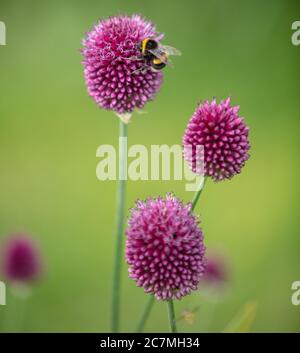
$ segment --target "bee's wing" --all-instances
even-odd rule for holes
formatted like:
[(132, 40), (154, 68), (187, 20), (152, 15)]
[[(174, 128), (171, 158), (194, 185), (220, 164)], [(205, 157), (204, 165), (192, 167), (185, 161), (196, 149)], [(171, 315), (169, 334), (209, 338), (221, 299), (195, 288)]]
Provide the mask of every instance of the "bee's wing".
[(160, 47), (153, 50), (147, 50), (157, 58), (161, 60), (164, 64), (170, 66), (172, 69), (174, 66), (172, 62), (168, 56), (168, 54), (164, 51), (163, 47)]
[(151, 53), (153, 55), (159, 59), (165, 64), (169, 63), (168, 62), (167, 54), (166, 56), (165, 53), (162, 47), (161, 46), (155, 49), (147, 49), (147, 51)]
[(180, 56), (181, 54), (181, 52), (177, 49), (173, 47), (166, 45), (161, 45), (162, 50), (168, 54), (169, 55)]

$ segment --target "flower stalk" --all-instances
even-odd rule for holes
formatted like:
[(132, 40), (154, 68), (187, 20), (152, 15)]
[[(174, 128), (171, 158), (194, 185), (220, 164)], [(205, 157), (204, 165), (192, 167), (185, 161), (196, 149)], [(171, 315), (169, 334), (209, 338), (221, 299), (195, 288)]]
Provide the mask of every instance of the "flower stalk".
[(141, 316), (140, 320), (137, 326), (136, 332), (139, 333), (141, 333), (143, 330), (147, 320), (150, 313), (155, 300), (155, 299), (154, 295), (150, 295), (147, 302), (143, 312)]
[[(117, 189), (117, 228), (116, 232), (115, 255), (114, 270), (113, 277), (112, 300), (112, 317), (111, 326), (112, 332), (119, 332), (120, 310), (120, 299), (121, 277), (123, 246), (122, 242), (123, 234), (124, 221), (125, 209), (125, 187), (126, 181), (125, 179), (127, 166), (126, 163), (126, 151), (123, 143), (120, 146), (120, 152), (119, 177)], [(127, 138), (127, 125), (120, 120), (120, 131), (119, 136), (123, 138)]]
[(170, 330), (171, 333), (177, 333), (177, 329), (175, 313), (173, 300), (169, 300), (167, 303), (168, 311), (169, 322)]
[(192, 201), (192, 205), (191, 210), (192, 212), (195, 208), (202, 192), (204, 188), (206, 180), (206, 177), (204, 177), (202, 182), (200, 182), (199, 186), (194, 195)]

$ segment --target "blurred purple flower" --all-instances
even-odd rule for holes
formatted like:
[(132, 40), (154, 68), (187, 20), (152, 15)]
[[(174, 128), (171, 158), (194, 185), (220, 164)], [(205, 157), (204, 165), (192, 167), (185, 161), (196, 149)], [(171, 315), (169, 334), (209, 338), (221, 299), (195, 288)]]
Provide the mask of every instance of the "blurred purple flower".
[[(241, 169), (249, 157), (248, 151), (250, 147), (248, 136), (249, 130), (242, 118), (238, 116), (239, 106), (230, 107), (230, 98), (228, 98), (217, 105), (215, 98), (212, 102), (206, 101), (198, 106), (188, 124), (183, 138), (184, 156), (193, 172), (198, 172), (197, 166), (204, 162), (203, 168), (203, 174), (211, 178), (215, 181), (219, 181), (232, 178), (236, 174), (240, 173)], [(197, 146), (204, 146), (204, 154), (197, 149)], [(188, 148), (191, 147), (192, 151)]]
[(16, 282), (27, 283), (31, 282), (37, 279), (41, 272), (41, 265), (39, 249), (33, 240), (29, 236), (21, 234), (17, 234), (9, 237), (4, 245), (4, 247), (2, 250), (2, 271), (6, 278), (12, 282)]
[(130, 277), (136, 281), (137, 286), (142, 286), (146, 292), (154, 295), (159, 300), (179, 299), (196, 289), (204, 271), (205, 263), (204, 257), (205, 249), (202, 232), (198, 226), (199, 222), (198, 218), (191, 213), (191, 204), (185, 205), (172, 194), (168, 194), (165, 198), (148, 198), (145, 202), (137, 200), (136, 207), (131, 210), (131, 216), (128, 223), (126, 249), (126, 257), (129, 268)]
[(222, 255), (218, 253), (213, 253), (215, 254), (209, 254), (207, 257), (206, 262), (206, 266), (204, 274), (201, 280), (201, 283), (208, 285), (217, 286), (222, 286), (228, 283), (230, 275), (229, 274), (228, 262), (226, 258)]
[(146, 63), (142, 60), (136, 60), (135, 58), (140, 56), (140, 52), (139, 47), (142, 40), (149, 37), (157, 37), (155, 26), (138, 15), (129, 16), (118, 16), (99, 21), (90, 32), (88, 32), (83, 42), (84, 47), (82, 51), (84, 58), (84, 71), (85, 79), (89, 94), (99, 106), (105, 109), (112, 110), (127, 123), (134, 109), (142, 109), (146, 103), (154, 98), (162, 83), (162, 73), (149, 70), (140, 70)]

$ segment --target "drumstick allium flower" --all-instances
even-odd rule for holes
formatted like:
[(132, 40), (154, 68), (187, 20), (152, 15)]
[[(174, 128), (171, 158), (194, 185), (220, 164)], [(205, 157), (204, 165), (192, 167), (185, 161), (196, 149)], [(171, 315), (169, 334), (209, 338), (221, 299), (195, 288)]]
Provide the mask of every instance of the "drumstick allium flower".
[(212, 285), (221, 286), (226, 283), (229, 282), (230, 276), (230, 274), (228, 262), (226, 258), (220, 254), (216, 253), (217, 254), (211, 254), (207, 256), (206, 268), (202, 280), (201, 278), (201, 283), (207, 284), (208, 285)]
[[(214, 98), (211, 102), (207, 101), (200, 103), (189, 122), (183, 138), (184, 156), (193, 171), (197, 172), (197, 164), (202, 163), (204, 176), (210, 177), (215, 181), (219, 181), (232, 178), (236, 174), (240, 173), (242, 168), (249, 157), (248, 153), (250, 146), (248, 138), (249, 129), (242, 118), (238, 116), (239, 106), (230, 106), (230, 97), (218, 104)], [(204, 146), (204, 155), (198, 152), (196, 146)], [(187, 151), (193, 151), (188, 154)]]
[(154, 25), (138, 15), (130, 16), (117, 16), (102, 20), (97, 23), (91, 31), (87, 33), (83, 43), (84, 47), (82, 51), (84, 58), (83, 62), (85, 79), (89, 94), (95, 101), (102, 108), (114, 111), (123, 121), (128, 122), (134, 109), (142, 109), (146, 103), (154, 98), (162, 83), (162, 73), (149, 70), (141, 70), (145, 65), (144, 60), (139, 60), (140, 54), (140, 45), (142, 40), (149, 37), (153, 38), (158, 36)]
[(131, 216), (128, 222), (126, 248), (126, 257), (129, 268), (130, 277), (135, 280), (137, 285), (143, 287), (146, 293), (150, 293), (155, 295), (156, 299), (161, 300), (179, 299), (196, 289), (205, 269), (205, 262), (204, 258), (205, 250), (202, 231), (199, 227), (199, 221), (197, 217), (191, 213), (191, 204), (184, 204), (172, 194), (167, 194), (166, 198), (148, 198), (145, 202), (137, 200), (136, 207), (131, 210)]
[(12, 282), (26, 283), (30, 283), (38, 278), (41, 272), (41, 264), (39, 251), (37, 246), (29, 236), (21, 234), (23, 235), (14, 235), (7, 239), (1, 252), (2, 258), (2, 266), (1, 271), (8, 280)]

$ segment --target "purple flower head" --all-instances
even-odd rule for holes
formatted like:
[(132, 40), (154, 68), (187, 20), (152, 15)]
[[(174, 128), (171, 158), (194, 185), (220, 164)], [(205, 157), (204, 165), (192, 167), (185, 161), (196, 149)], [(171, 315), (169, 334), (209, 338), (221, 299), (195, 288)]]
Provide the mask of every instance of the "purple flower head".
[(13, 282), (29, 283), (37, 279), (40, 274), (41, 270), (41, 266), (39, 254), (39, 251), (36, 245), (30, 237), (23, 235), (14, 235), (9, 238), (3, 248), (2, 253), (2, 271), (7, 279)]
[[(215, 99), (211, 102), (207, 101), (200, 103), (189, 122), (183, 138), (184, 156), (193, 172), (198, 171), (197, 166), (201, 161), (203, 165), (203, 174), (210, 177), (215, 181), (219, 181), (232, 178), (236, 174), (240, 173), (241, 169), (249, 157), (248, 151), (250, 147), (248, 137), (249, 129), (242, 118), (238, 116), (239, 106), (230, 106), (230, 98), (227, 99), (217, 104)], [(204, 154), (197, 153), (199, 145), (204, 147)], [(186, 153), (191, 146), (192, 153)]]
[(143, 287), (145, 292), (153, 294), (159, 300), (179, 299), (184, 296), (197, 289), (198, 284), (205, 268), (205, 262), (204, 258), (205, 248), (201, 229), (198, 227), (199, 221), (197, 217), (191, 213), (191, 204), (185, 205), (172, 194), (167, 194), (166, 198), (148, 198), (145, 202), (137, 200), (136, 207), (131, 210), (131, 216), (128, 222), (126, 248), (126, 257), (129, 268), (130, 277), (136, 281), (137, 286)]
[(162, 72), (154, 72), (148, 69), (142, 70), (145, 65), (145, 60), (137, 60), (140, 55), (140, 45), (143, 39), (148, 38), (156, 38), (160, 39), (153, 24), (147, 21), (137, 14), (131, 16), (118, 16), (99, 21), (90, 32), (88, 32), (83, 42), (84, 47), (82, 51), (84, 58), (84, 73), (89, 95), (93, 98), (98, 105), (104, 109), (113, 110), (123, 121), (128, 122), (134, 109), (142, 109), (147, 102), (153, 99), (162, 82)]
[(225, 284), (229, 281), (229, 275), (228, 262), (226, 258), (223, 255), (215, 253), (217, 254), (212, 254), (207, 256), (206, 268), (204, 274), (203, 278), (201, 280), (201, 284), (203, 281), (203, 283), (217, 286), (221, 286)]

